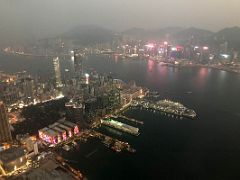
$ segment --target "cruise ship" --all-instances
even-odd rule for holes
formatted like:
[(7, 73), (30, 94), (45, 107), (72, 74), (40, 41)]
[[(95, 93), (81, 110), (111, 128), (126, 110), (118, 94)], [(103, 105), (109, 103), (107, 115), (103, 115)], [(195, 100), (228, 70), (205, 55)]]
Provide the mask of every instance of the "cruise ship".
[(117, 121), (110, 118), (105, 118), (101, 120), (101, 124), (111, 127), (124, 132), (137, 136), (139, 135), (139, 128), (134, 127), (123, 123)]
[(163, 111), (167, 113), (171, 113), (177, 115), (186, 117), (191, 118), (195, 118), (196, 116), (196, 112), (194, 110), (186, 108), (184, 105), (178, 102), (174, 102), (169, 100), (164, 99), (166, 100), (161, 100), (156, 103), (157, 106), (156, 106), (158, 110), (159, 110)]
[(136, 101), (136, 100), (132, 102), (132, 106), (138, 106), (142, 107), (146, 109), (151, 109), (164, 112), (170, 114), (176, 115), (178, 116), (190, 118), (192, 119), (196, 117), (196, 113), (194, 110), (190, 109), (189, 109), (183, 105), (181, 103), (168, 100), (164, 99), (166, 100), (162, 100), (154, 102), (146, 100)]

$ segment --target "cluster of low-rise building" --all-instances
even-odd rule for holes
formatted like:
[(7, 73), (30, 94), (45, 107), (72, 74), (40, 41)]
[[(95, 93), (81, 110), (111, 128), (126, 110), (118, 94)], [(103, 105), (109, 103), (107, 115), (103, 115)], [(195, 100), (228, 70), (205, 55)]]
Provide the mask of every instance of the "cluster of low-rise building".
[(61, 142), (65, 141), (69, 138), (73, 137), (75, 135), (79, 134), (79, 128), (77, 124), (71, 122), (64, 119), (61, 119), (55, 123), (44, 128), (39, 130), (39, 138), (48, 144), (57, 144)]
[(7, 174), (12, 172), (25, 165), (26, 165), (27, 161), (27, 157), (25, 149), (21, 147), (13, 147), (1, 152), (0, 153), (0, 173), (1, 171), (3, 175), (7, 175)]

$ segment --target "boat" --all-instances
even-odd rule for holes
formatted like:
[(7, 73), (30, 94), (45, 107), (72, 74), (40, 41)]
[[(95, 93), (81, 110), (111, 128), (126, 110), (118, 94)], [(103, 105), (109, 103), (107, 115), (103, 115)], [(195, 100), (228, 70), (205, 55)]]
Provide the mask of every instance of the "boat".
[(156, 108), (169, 114), (172, 114), (184, 117), (191, 118), (195, 118), (196, 116), (196, 112), (194, 110), (186, 108), (185, 106), (178, 102), (176, 102), (168, 100), (164, 99), (166, 100), (161, 100), (156, 103)]
[(118, 153), (122, 151), (121, 148), (120, 148), (116, 146), (112, 146), (111, 149)]
[(106, 147), (110, 147), (112, 143), (109, 139), (106, 139), (102, 141), (103, 143)]
[(109, 143), (105, 141), (102, 143), (107, 147), (109, 148), (110, 147), (110, 143)]
[(127, 150), (132, 153), (135, 153), (136, 151), (136, 149), (129, 147), (128, 146)]
[(138, 102), (138, 105), (143, 108), (149, 110), (147, 109), (154, 110), (155, 110), (166, 113), (165, 115), (170, 116), (170, 114), (178, 116), (183, 117), (191, 118), (192, 119), (196, 117), (196, 113), (194, 110), (190, 109), (189, 109), (183, 105), (181, 103), (172, 101), (165, 99), (166, 100), (154, 101), (142, 100)]
[(73, 145), (76, 146), (77, 146), (77, 143), (74, 141), (72, 141)]
[(69, 151), (71, 149), (70, 146), (66, 145), (65, 144), (62, 148), (66, 151)]
[(161, 61), (160, 60), (159, 65), (163, 66), (167, 66), (167, 63)]

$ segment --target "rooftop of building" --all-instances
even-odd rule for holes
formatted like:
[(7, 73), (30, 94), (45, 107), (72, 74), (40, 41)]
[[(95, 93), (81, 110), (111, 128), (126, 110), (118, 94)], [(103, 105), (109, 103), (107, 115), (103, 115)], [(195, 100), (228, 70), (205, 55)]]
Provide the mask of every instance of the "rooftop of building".
[(65, 169), (58, 163), (54, 160), (53, 159), (49, 159), (49, 160), (40, 165), (40, 167), (36, 169), (34, 169), (24, 174), (19, 177), (16, 177), (16, 179), (25, 180), (23, 179), (32, 180), (38, 179), (41, 180), (63, 180), (67, 179), (70, 180), (74, 180), (72, 174)]
[(65, 130), (70, 130), (71, 128), (63, 124), (60, 124), (56, 127), (59, 127)]
[(49, 125), (49, 127), (45, 127), (45, 128), (39, 130), (39, 132), (41, 132), (47, 134), (51, 136), (56, 136), (60, 133), (58, 132), (62, 133), (66, 131), (66, 130), (68, 131), (75, 127), (78, 124), (72, 123), (74, 122), (67, 121), (64, 119), (60, 119), (60, 120), (53, 124)]
[(47, 127), (45, 127), (39, 130), (39, 131), (43, 132), (48, 131), (49, 128)]
[(59, 132), (62, 133), (67, 132), (61, 128), (54, 126), (52, 127), (50, 127), (50, 128)]
[(76, 126), (76, 124), (69, 121), (64, 121), (63, 124), (71, 127), (72, 128)]
[(51, 129), (48, 129), (45, 133), (51, 136), (57, 136), (58, 134), (59, 133)]
[(1, 161), (4, 165), (4, 163), (8, 163), (17, 159), (24, 156), (25, 154), (24, 148), (20, 147), (14, 147), (10, 148), (1, 152), (0, 153), (0, 163)]

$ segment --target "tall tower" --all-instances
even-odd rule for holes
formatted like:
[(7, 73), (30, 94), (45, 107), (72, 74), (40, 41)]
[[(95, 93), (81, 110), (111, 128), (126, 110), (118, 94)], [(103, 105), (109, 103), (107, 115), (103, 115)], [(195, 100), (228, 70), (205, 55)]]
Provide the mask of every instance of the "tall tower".
[(53, 62), (55, 74), (56, 83), (56, 87), (62, 87), (61, 73), (60, 66), (59, 58), (57, 57), (53, 59)]
[(34, 80), (32, 78), (28, 77), (26, 79), (25, 77), (22, 81), (23, 92), (26, 99), (31, 98), (29, 99), (34, 99)]
[(83, 66), (82, 57), (80, 55), (76, 54), (75, 50), (74, 53), (74, 69), (75, 77), (80, 78), (82, 76), (83, 72)]
[(0, 102), (0, 143), (7, 142), (13, 141), (12, 140), (11, 132), (10, 130), (10, 126), (8, 120), (5, 106), (3, 102)]

